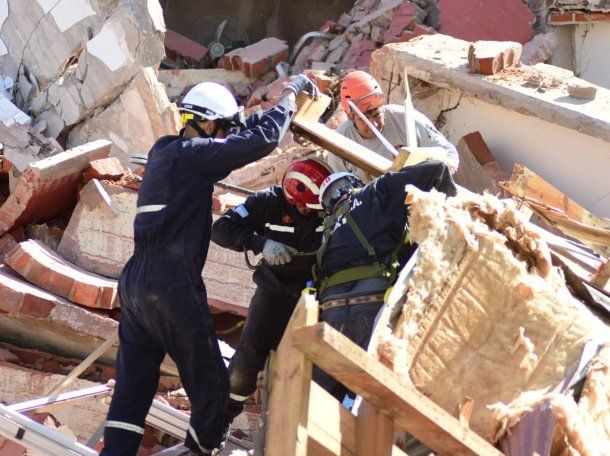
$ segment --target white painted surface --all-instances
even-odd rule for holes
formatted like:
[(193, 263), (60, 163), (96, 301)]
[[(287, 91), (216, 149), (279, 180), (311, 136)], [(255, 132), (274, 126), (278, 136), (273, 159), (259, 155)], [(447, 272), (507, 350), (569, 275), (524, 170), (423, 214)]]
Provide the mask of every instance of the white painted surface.
[[(9, 12), (8, 5), (8, 0), (0, 0), (0, 32), (4, 23), (8, 17)], [(0, 37), (0, 56), (5, 55), (9, 52), (3, 40)]]
[(516, 161), (528, 167), (596, 215), (610, 218), (610, 143), (564, 127), (478, 100), (476, 98), (464, 96), (456, 109), (446, 113), (447, 123), (443, 131), (454, 145), (465, 135), (478, 130), (482, 135), (495, 157), (506, 170), (511, 172)]
[(10, 127), (15, 124), (19, 124), (23, 125), (31, 123), (31, 118), (26, 114), (18, 108), (7, 98), (0, 92), (0, 122), (6, 126), (6, 127)]
[(549, 64), (569, 70), (574, 71), (574, 26), (558, 26), (556, 27), (550, 27), (555, 35), (557, 41), (557, 45), (553, 51), (553, 54), (550, 60)]
[(38, 3), (43, 10), (46, 15), (56, 4), (57, 4), (62, 0), (37, 0)]
[(62, 33), (85, 18), (96, 14), (88, 0), (61, 0), (56, 6), (51, 9), (51, 14)]
[(574, 44), (576, 65), (575, 72), (583, 79), (606, 88), (610, 88), (610, 22), (593, 22), (591, 23), (576, 26), (574, 34), (575, 46)]
[(86, 43), (88, 52), (101, 60), (111, 71), (115, 71), (133, 61), (134, 60), (127, 46), (125, 33), (120, 23), (116, 22), (107, 22), (99, 33)]
[(163, 11), (160, 4), (159, 0), (147, 0), (147, 8), (155, 29), (160, 32), (165, 32), (166, 30), (163, 14)]

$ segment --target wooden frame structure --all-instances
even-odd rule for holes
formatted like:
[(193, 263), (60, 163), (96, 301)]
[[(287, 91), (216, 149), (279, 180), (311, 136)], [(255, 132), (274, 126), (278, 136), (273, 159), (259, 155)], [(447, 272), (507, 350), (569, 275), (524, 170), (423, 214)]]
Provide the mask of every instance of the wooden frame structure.
[[(503, 454), (486, 441), (421, 393), (413, 386), (401, 380), (399, 376), (337, 331), (324, 323), (318, 323), (318, 303), (313, 295), (304, 294), (298, 304), (278, 349), (273, 368), (265, 451), (266, 456), (340, 455), (395, 456), (406, 455), (394, 443), (394, 428), (399, 428), (413, 435), (438, 454), (498, 456)], [(311, 380), (313, 363), (365, 398), (359, 416), (355, 416), (334, 398)]]

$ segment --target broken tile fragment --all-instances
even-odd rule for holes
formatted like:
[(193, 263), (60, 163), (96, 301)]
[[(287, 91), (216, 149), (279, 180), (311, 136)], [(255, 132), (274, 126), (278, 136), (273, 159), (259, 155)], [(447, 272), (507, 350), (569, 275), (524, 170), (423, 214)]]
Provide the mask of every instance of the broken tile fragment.
[(49, 292), (65, 298), (75, 303), (89, 307), (109, 310), (119, 306), (117, 294), (117, 282), (87, 271), (67, 261), (39, 241), (29, 240), (19, 244), (5, 256), (5, 263), (31, 283)]
[(478, 41), (471, 44), (468, 51), (468, 59), (471, 72), (487, 75), (491, 75), (516, 64), (520, 61), (522, 46), (520, 43), (506, 41), (502, 42), (494, 41)]

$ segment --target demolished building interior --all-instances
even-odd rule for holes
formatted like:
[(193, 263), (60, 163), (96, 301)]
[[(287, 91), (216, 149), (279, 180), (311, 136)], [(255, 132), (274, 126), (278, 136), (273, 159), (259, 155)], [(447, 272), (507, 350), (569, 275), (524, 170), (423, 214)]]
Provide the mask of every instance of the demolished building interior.
[[(272, 356), (257, 392), (233, 425), (231, 439), (223, 454), (337, 454), (418, 454), (417, 440), (427, 446), (425, 454), (610, 455), (610, 85), (610, 4), (601, 0), (359, 0), (331, 4), (324, 20), (295, 40), (293, 33), (249, 39), (248, 24), (239, 24), (228, 8), (220, 20), (203, 21), (206, 1), (178, 2), (193, 22), (168, 24), (173, 2), (152, 0), (0, 0), (0, 347), (0, 456), (35, 454), (97, 454), (112, 387), (120, 310), (116, 280), (133, 251), (133, 223), (143, 168), (129, 160), (135, 155), (145, 155), (157, 138), (180, 130), (176, 101), (197, 82), (212, 81), (228, 87), (250, 115), (275, 105), (290, 75), (305, 72), (325, 96), (326, 104), (296, 113), (291, 130), (269, 156), (232, 173), (214, 192), (214, 216), (242, 203), (249, 193), (279, 183), (285, 169), (297, 159), (338, 154), (375, 176), (386, 172), (392, 163), (333, 131), (347, 118), (338, 101), (341, 77), (354, 68), (369, 71), (380, 83), (389, 103), (404, 104), (406, 74), (414, 107), (427, 115), (460, 153), (460, 167), (454, 177), (461, 189), (455, 198), (411, 189), (408, 194), (410, 238), (419, 245), (417, 260), (406, 265), (388, 299), (367, 354), (359, 351), (318, 322), (311, 295), (302, 297), (276, 356)], [(232, 356), (255, 288), (243, 255), (211, 244), (203, 275), (223, 357)], [(189, 402), (172, 359), (165, 358), (157, 396), (138, 455), (171, 454), (188, 425)], [(10, 431), (27, 429), (21, 420), (34, 420), (84, 451), (46, 453)], [(351, 412), (311, 382), (311, 363), (321, 366), (364, 399)], [(61, 398), (70, 404), (45, 407), (44, 398), (58, 397), (56, 385), (83, 393)], [(75, 368), (92, 353), (98, 354), (83, 370)], [(171, 429), (159, 425), (163, 416), (173, 417)]]

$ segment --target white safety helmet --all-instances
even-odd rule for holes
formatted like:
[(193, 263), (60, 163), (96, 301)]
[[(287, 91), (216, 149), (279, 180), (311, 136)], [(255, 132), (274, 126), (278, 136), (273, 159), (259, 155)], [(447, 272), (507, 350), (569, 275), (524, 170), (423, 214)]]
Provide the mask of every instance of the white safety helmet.
[(211, 120), (224, 120), (239, 125), (243, 111), (243, 107), (238, 107), (237, 103), (231, 92), (221, 85), (213, 82), (204, 82), (198, 84), (191, 88), (181, 101), (178, 107), (181, 117), (182, 124), (185, 125), (190, 120), (194, 120), (198, 122), (204, 119)]
[(338, 202), (346, 195), (350, 193), (355, 189), (360, 188), (365, 186), (365, 182), (357, 175), (347, 172), (339, 172), (337, 173), (333, 173), (324, 180), (320, 188), (320, 203), (324, 210), (329, 212), (333, 210)]

